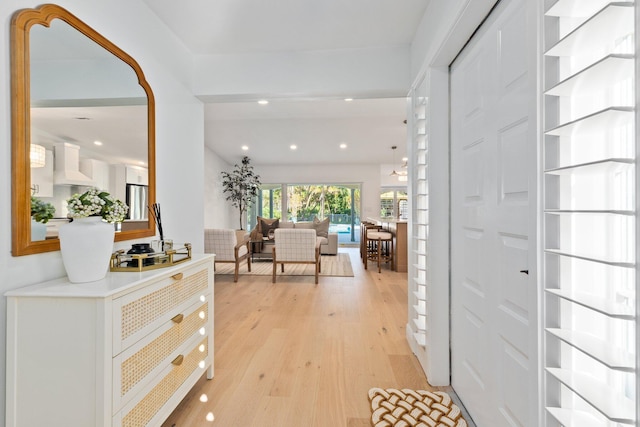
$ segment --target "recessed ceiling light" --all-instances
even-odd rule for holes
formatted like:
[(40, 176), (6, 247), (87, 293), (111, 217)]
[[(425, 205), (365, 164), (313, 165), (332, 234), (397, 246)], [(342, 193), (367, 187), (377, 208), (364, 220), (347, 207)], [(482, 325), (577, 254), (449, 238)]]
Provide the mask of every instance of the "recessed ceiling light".
[(102, 146), (104, 144), (100, 141), (96, 141), (98, 140), (94, 141), (94, 145), (98, 146)]
[(261, 105), (266, 105), (270, 102), (267, 100), (260, 100), (257, 102)]
[(403, 157), (402, 160), (403, 162), (407, 162), (408, 161), (408, 157)]
[(242, 145), (244, 146), (241, 146), (241, 149), (244, 151), (248, 151), (249, 149), (250, 148), (246, 145)]
[(290, 144), (290, 148), (291, 150), (295, 150), (297, 149), (297, 145), (293, 144), (291, 146)]
[(347, 144), (346, 143), (342, 143), (339, 145), (340, 149), (345, 149), (347, 148)]
[(353, 101), (353, 98), (345, 98), (344, 101), (349, 102)]

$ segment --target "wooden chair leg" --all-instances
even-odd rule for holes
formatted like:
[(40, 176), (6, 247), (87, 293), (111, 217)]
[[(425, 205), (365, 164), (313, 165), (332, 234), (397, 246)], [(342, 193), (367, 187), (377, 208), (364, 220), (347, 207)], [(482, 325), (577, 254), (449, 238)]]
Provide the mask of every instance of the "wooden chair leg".
[(275, 259), (273, 261), (272, 278), (272, 283), (276, 283), (276, 273), (277, 263)]
[(368, 246), (368, 242), (365, 242), (364, 250), (363, 255), (364, 269), (367, 270), (368, 268), (368, 261), (369, 253)]
[(237, 282), (238, 280), (239, 270), (239, 266), (240, 260), (236, 260), (235, 262), (234, 277), (234, 282)]
[(272, 249), (272, 261), (273, 265), (272, 274), (272, 283), (276, 283), (276, 270), (277, 266), (276, 253), (276, 249), (274, 246)]
[(378, 239), (377, 248), (377, 258), (378, 272), (381, 273), (381, 269), (382, 253), (382, 243), (381, 239)]
[(251, 272), (251, 256), (249, 255), (248, 254), (247, 259), (248, 272)]
[(391, 270), (394, 271), (395, 271), (395, 257), (394, 248), (393, 237), (391, 240), (391, 250), (390, 254), (391, 258)]

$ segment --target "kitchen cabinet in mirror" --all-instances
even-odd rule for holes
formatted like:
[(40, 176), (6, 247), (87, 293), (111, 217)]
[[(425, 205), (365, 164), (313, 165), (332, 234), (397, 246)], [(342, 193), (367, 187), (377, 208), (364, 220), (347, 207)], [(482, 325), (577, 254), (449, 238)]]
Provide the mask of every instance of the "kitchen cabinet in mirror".
[[(129, 193), (127, 171), (136, 170), (143, 198), (136, 201), (136, 216), (116, 226), (115, 241), (141, 238), (154, 235), (155, 225), (152, 219), (146, 216), (146, 206), (155, 202), (155, 109), (153, 93), (139, 65), (133, 58), (64, 8), (50, 3), (37, 8), (16, 11), (11, 23), (12, 153), (12, 255), (17, 256), (60, 250), (56, 229), (67, 220), (66, 200), (74, 194), (83, 192), (94, 185), (126, 203), (135, 203), (126, 199)], [(55, 211), (44, 236), (32, 234), (31, 203), (32, 196), (53, 206)]]

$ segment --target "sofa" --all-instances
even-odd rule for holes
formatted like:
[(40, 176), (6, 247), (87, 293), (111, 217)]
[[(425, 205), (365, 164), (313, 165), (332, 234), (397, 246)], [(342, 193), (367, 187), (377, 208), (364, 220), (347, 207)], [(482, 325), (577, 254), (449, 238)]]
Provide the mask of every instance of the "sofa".
[[(254, 258), (259, 258), (263, 257), (271, 259), (274, 240), (269, 238), (269, 231), (273, 237), (273, 232), (276, 228), (293, 229), (315, 229), (317, 237), (320, 242), (320, 253), (324, 255), (336, 255), (338, 251), (338, 234), (334, 233), (328, 232), (329, 220), (328, 218), (322, 221), (316, 220), (312, 221), (290, 222), (286, 221), (282, 222), (278, 219), (266, 218), (258, 217), (257, 225), (250, 233), (251, 243), (251, 248)], [(269, 229), (263, 230), (263, 225)]]

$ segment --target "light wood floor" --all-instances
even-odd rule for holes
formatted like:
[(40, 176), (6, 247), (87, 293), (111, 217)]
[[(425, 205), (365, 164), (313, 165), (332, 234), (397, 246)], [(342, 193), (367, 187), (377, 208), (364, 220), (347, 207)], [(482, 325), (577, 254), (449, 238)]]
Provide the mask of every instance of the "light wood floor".
[[(350, 254), (355, 277), (321, 277), (318, 285), (313, 285), (313, 277), (282, 277), (273, 285), (270, 276), (240, 276), (238, 283), (233, 283), (232, 276), (215, 276), (215, 377), (208, 382), (204, 376), (165, 423), (165, 427), (195, 427), (200, 426), (241, 427), (303, 427), (351, 427), (370, 426), (370, 410), (367, 393), (371, 387), (431, 389), (404, 336), (407, 319), (407, 274), (391, 272), (385, 265), (380, 275), (374, 265), (368, 271), (364, 270), (357, 248), (339, 249)], [(214, 413), (214, 422), (206, 422), (207, 413)]]

